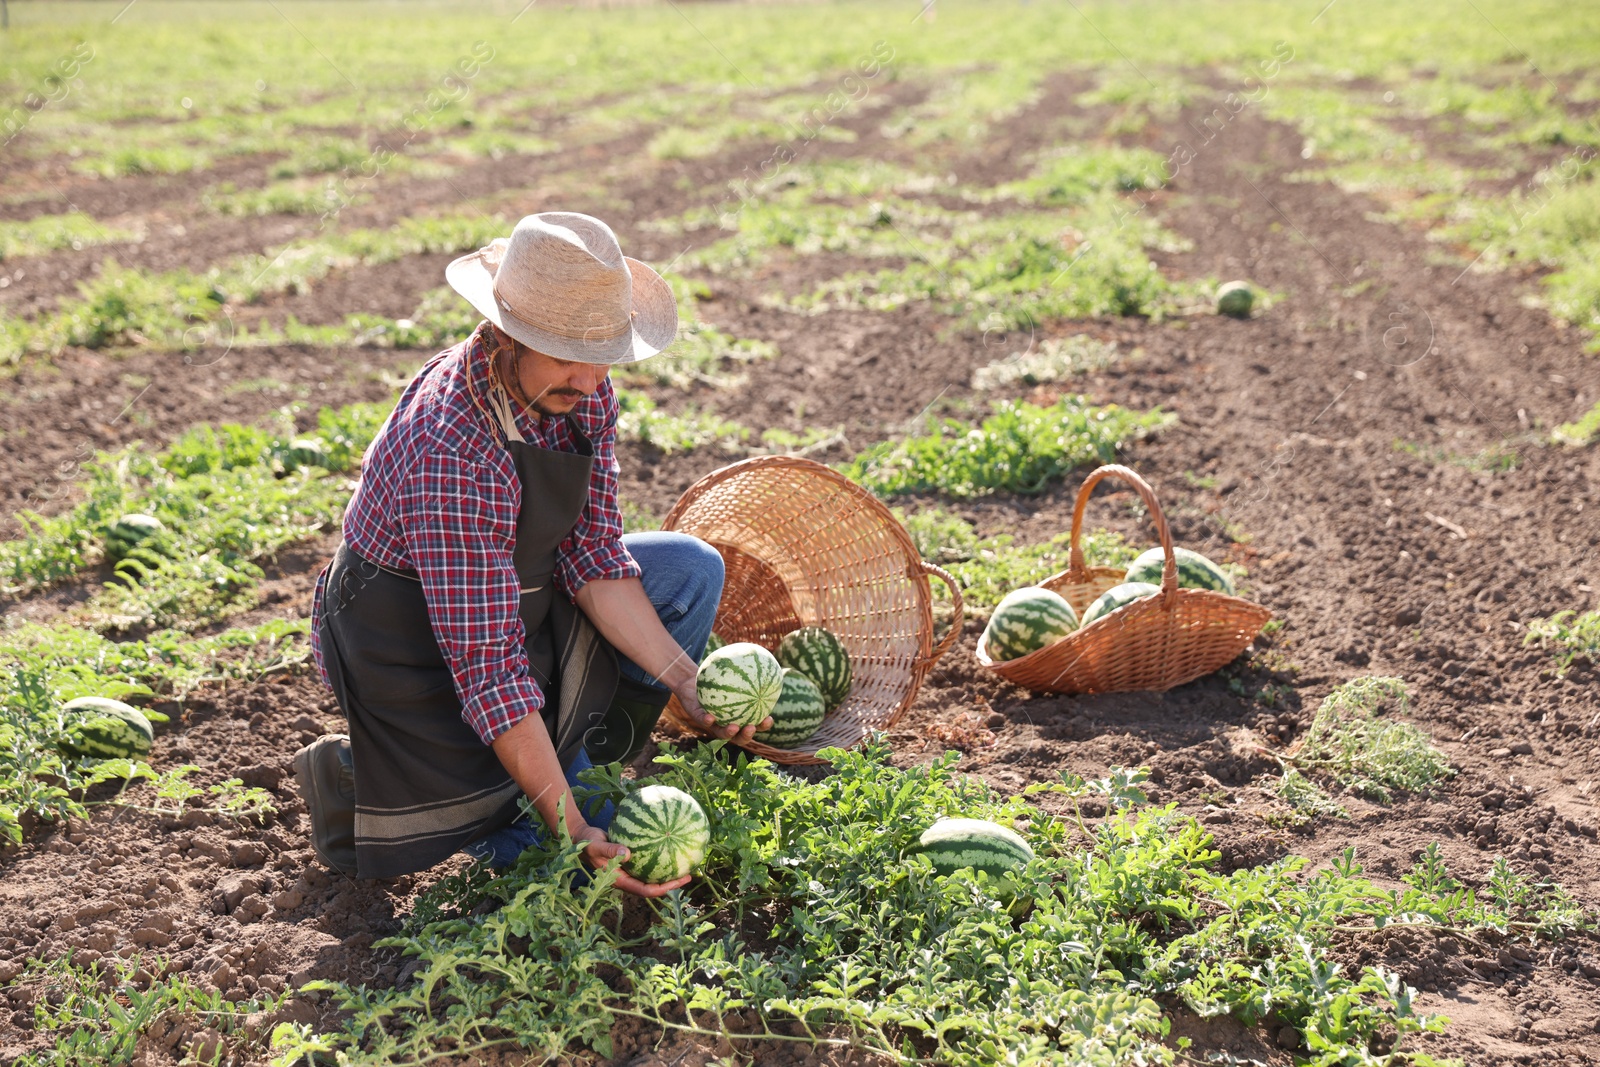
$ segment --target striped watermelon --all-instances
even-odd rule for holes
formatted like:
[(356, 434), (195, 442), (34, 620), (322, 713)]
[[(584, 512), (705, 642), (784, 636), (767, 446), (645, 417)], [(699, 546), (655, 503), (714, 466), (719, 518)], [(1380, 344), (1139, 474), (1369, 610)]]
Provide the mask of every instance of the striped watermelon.
[(326, 469), (330, 467), (332, 460), (328, 447), (322, 439), (317, 437), (302, 437), (291, 440), (279, 454), (280, 463), (285, 473), (291, 473), (302, 468), (318, 467)]
[(996, 661), (1012, 660), (1054, 643), (1077, 629), (1079, 624), (1076, 614), (1070, 604), (1058, 594), (1040, 587), (1027, 587), (1008, 593), (995, 608), (981, 639), (990, 657)]
[(104, 542), (106, 558), (113, 563), (120, 561), (134, 548), (162, 531), (164, 527), (159, 519), (143, 513), (131, 513), (122, 516), (107, 529)]
[(824, 720), (827, 710), (821, 691), (809, 677), (797, 670), (785, 668), (783, 672), (780, 696), (771, 713), (774, 723), (772, 729), (754, 734), (754, 740), (779, 748), (787, 748), (803, 742), (813, 734)]
[[(1235, 595), (1234, 585), (1229, 575), (1210, 559), (1199, 553), (1178, 546), (1175, 550), (1178, 584), (1183, 588), (1215, 590), (1230, 595)], [(1165, 557), (1161, 548), (1157, 547), (1141, 553), (1129, 566), (1124, 581), (1160, 585)]]
[(1249, 318), (1255, 296), (1253, 289), (1248, 282), (1240, 281), (1232, 281), (1220, 286), (1216, 295), (1217, 310), (1221, 314), (1238, 318)]
[(959, 869), (970, 868), (987, 872), (991, 878), (1000, 878), (1026, 865), (1034, 856), (1032, 849), (1016, 831), (987, 820), (964, 818), (945, 818), (937, 821), (921, 835), (915, 854), (926, 855), (930, 860), (937, 875), (946, 876)]
[(98, 759), (137, 758), (149, 753), (153, 743), (153, 729), (145, 715), (137, 709), (119, 701), (87, 695), (68, 702), (62, 710), (66, 728), (59, 747), (69, 755)]
[(827, 710), (831, 711), (846, 699), (851, 686), (852, 670), (847, 652), (839, 638), (822, 627), (808, 626), (795, 630), (784, 636), (776, 653), (781, 666), (797, 671), (814, 682), (821, 693)]
[(728, 642), (714, 631), (708, 637), (701, 658), (703, 662), (705, 656), (725, 646)]
[(638, 880), (652, 884), (670, 881), (688, 874), (704, 860), (710, 840), (710, 826), (705, 811), (692, 796), (674, 787), (662, 785), (647, 785), (630, 794), (617, 807), (607, 835), (611, 841), (627, 846), (631, 853), (625, 868)]
[(1160, 586), (1142, 582), (1125, 582), (1114, 587), (1101, 594), (1086, 610), (1081, 624), (1085, 626), (1130, 603), (1160, 593)]
[(762, 646), (748, 642), (735, 642), (722, 647), (705, 657), (697, 671), (697, 695), (702, 706), (719, 724), (741, 726), (758, 724), (768, 716), (778, 701), (782, 685), (782, 668), (776, 658)]

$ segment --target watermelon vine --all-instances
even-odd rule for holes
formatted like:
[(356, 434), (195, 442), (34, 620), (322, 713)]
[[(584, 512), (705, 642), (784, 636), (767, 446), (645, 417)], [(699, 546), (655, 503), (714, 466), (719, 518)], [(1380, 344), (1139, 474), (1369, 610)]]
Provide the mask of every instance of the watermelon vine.
[[(419, 960), (413, 981), (392, 991), (314, 983), (348, 1014), (344, 1030), (323, 1036), (287, 1023), (273, 1036), (277, 1064), (286, 1067), (321, 1051), (349, 1064), (410, 1064), (507, 1045), (555, 1058), (583, 1046), (606, 1058), (618, 1053), (613, 1028), (622, 1022), (722, 1039), (755, 1056), (763, 1042), (850, 1046), (898, 1063), (1169, 1064), (1187, 1044), (1171, 1036), (1172, 1007), (1296, 1029), (1314, 1064), (1434, 1065), (1417, 1036), (1442, 1030), (1447, 1020), (1417, 1012), (1408, 986), (1382, 967), (1340, 967), (1329, 952), (1333, 939), (1400, 923), (1496, 929), (1552, 937), (1590, 922), (1559, 890), (1500, 871), (1482, 903), (1430, 855), (1401, 891), (1385, 891), (1363, 878), (1353, 855), (1309, 877), (1297, 858), (1252, 870), (1218, 874), (1209, 836), (1192, 818), (1145, 801), (1142, 771), (1116, 771), (1096, 783), (1069, 776), (1009, 799), (956, 772), (955, 753), (924, 767), (894, 768), (882, 742), (855, 752), (828, 750), (834, 773), (815, 784), (790, 778), (763, 761), (730, 760), (719, 743), (666, 754), (658, 781), (691, 793), (711, 818), (711, 848), (701, 879), (650, 907), (608, 891), (610, 875), (580, 885), (578, 852), (569, 844), (529, 853), (500, 878), (479, 870), (440, 884), (420, 902), (408, 931), (383, 943)], [(946, 814), (980, 817), (1018, 828), (1036, 854), (1023, 873), (1033, 892), (1016, 896), (971, 868), (941, 878), (916, 850), (919, 834)], [(590, 773), (593, 789), (616, 794), (625, 787), (615, 766)]]

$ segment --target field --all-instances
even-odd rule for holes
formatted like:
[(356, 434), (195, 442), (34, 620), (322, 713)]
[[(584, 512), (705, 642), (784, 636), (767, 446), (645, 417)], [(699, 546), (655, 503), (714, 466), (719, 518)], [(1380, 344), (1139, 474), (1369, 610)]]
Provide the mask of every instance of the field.
[[(0, 81), (0, 497), (0, 1064), (718, 1062), (1600, 1064), (1600, 181), (1600, 11), (1550, 0), (1085, 2), (558, 5), (553, 4), (13, 2)], [(629, 528), (652, 528), (700, 476), (746, 455), (798, 453), (835, 465), (896, 508), (924, 556), (958, 576), (970, 609), (962, 634), (901, 721), (865, 752), (792, 776), (663, 734), (634, 766), (712, 800), (718, 844), (704, 878), (659, 908), (574, 882), (573, 850), (532, 853), (503, 878), (456, 860), (395, 882), (344, 880), (315, 862), (288, 761), (297, 746), (343, 721), (308, 660), (306, 617), (365, 448), (410, 373), (477, 323), (442, 268), (536, 210), (591, 212), (675, 286), (683, 329), (670, 353), (619, 376), (622, 489)], [(1084, 474), (1115, 459), (1153, 484), (1178, 542), (1220, 561), (1275, 619), (1247, 652), (1215, 674), (1161, 693), (1043, 697), (1001, 682), (974, 659), (985, 616), (1004, 593), (1065, 568), (1073, 501)], [(976, 877), (937, 878), (900, 854), (935, 815), (954, 811), (1018, 824), (1036, 849), (1026, 907)], [(86, 693), (126, 698), (166, 715), (147, 761), (71, 761), (57, 751), (61, 701)], [(1122, 564), (1153, 541), (1136, 495), (1108, 484), (1088, 510), (1090, 561)], [(102, 550), (105, 525), (128, 511), (159, 515), (168, 529), (115, 567)], [(1248, 318), (1218, 315), (1212, 294), (1239, 278), (1258, 293)]]

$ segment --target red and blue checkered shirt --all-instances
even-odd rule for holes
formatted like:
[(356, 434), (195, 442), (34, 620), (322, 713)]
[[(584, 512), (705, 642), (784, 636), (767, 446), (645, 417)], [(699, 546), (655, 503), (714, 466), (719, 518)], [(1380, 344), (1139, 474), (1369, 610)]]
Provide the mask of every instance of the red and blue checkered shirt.
[[(431, 359), (411, 382), (365, 454), (360, 479), (344, 516), (343, 538), (351, 550), (368, 561), (397, 570), (415, 570), (420, 577), (434, 634), (450, 667), (463, 718), (486, 744), (544, 704), (544, 695), (530, 675), (518, 609), (520, 584), (513, 563), (521, 489), (515, 463), (503, 442), (503, 432), (487, 411), (489, 361), (496, 356), (499, 334), (484, 321), (469, 339)], [(573, 407), (574, 419), (592, 444), (594, 457), (588, 503), (557, 553), (556, 587), (570, 598), (590, 580), (637, 577), (641, 570), (622, 544), (615, 442), (618, 401), (609, 377)], [(577, 442), (565, 418), (518, 412), (515, 425), (530, 445), (577, 454)], [(329, 679), (318, 637), (327, 576), (326, 567), (316, 582), (311, 628), (313, 653), (325, 683)]]

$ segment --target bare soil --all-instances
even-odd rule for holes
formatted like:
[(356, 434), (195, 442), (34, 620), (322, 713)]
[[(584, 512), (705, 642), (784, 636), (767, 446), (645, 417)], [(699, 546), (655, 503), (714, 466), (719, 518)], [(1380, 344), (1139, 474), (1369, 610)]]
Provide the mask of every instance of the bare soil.
[[(1562, 678), (1523, 637), (1529, 618), (1595, 606), (1600, 451), (1547, 448), (1538, 441), (1600, 396), (1600, 363), (1582, 354), (1583, 336), (1522, 303), (1533, 276), (1459, 274), (1421, 234), (1376, 220), (1378, 205), (1325, 184), (1281, 181), (1301, 167), (1298, 135), (1247, 110), (1203, 146), (1184, 122), (1141, 135), (1158, 151), (1186, 139), (1199, 153), (1161, 200), (1161, 215), (1195, 250), (1158, 258), (1176, 276), (1248, 277), (1275, 297), (1248, 322), (1215, 317), (1046, 324), (1039, 337), (1085, 331), (1143, 353), (1070, 385), (1098, 400), (1173, 410), (1181, 422), (1124, 457), (1155, 486), (1179, 542), (1247, 566), (1246, 594), (1270, 607), (1285, 627), (1225, 671), (1164, 693), (1041, 697), (1002, 683), (974, 660), (975, 620), (890, 734), (903, 763), (960, 748), (963, 768), (1004, 789), (1115, 764), (1150, 766), (1155, 799), (1195, 814), (1214, 835), (1226, 869), (1300, 853), (1321, 864), (1352, 846), (1371, 877), (1394, 882), (1433, 841), (1462, 880), (1481, 885), (1495, 855), (1559, 882), (1590, 908), (1600, 903), (1596, 668), (1581, 662)], [(402, 962), (370, 946), (397, 926), (416, 893), (455, 866), (385, 884), (332, 877), (314, 862), (287, 765), (297, 745), (341, 722), (331, 696), (304, 670), (200, 694), (157, 739), (156, 766), (200, 763), (202, 783), (237, 776), (276, 792), (280, 812), (265, 828), (104, 808), (88, 824), (42, 828), (0, 858), (0, 976), (11, 978), (28, 958), (147, 949), (164, 953), (171, 967), (236, 996), (317, 977), (384, 983), (406, 980)], [(791, 315), (759, 304), (766, 287), (795, 284), (813, 265), (788, 264), (758, 283), (715, 278), (706, 316), (734, 334), (777, 341), (783, 355), (731, 394), (697, 390), (692, 399), (758, 426), (843, 426), (854, 450), (881, 439), (940, 396), (964, 397), (971, 371), (1007, 353), (920, 306), (888, 314)], [(1454, 1019), (1432, 1050), (1477, 1065), (1599, 1062), (1600, 943), (1585, 937), (1526, 950), (1489, 936), (1462, 938), (1406, 931), (1350, 937), (1341, 963), (1385, 962), (1422, 991), (1422, 1008)], [(1300, 734), (1330, 687), (1363, 674), (1403, 675), (1415, 696), (1412, 717), (1450, 757), (1458, 773), (1433, 793), (1381, 805), (1342, 795), (1351, 817), (1276, 830), (1263, 817), (1282, 809), (1253, 783)], [(194, 422), (265, 415), (268, 393), (228, 393), (221, 372), (161, 376), (161, 357), (74, 357), (59, 372), (27, 371), (4, 410), (3, 483), (19, 507), (22, 487), (53, 484), (55, 464), (137, 390), (126, 374), (154, 379), (151, 433), (167, 436)], [(311, 392), (308, 407), (382, 392), (338, 377), (352, 361), (386, 353), (249, 352), (251, 371)], [(999, 496), (960, 508), (982, 527), (1040, 541), (1068, 528), (1076, 478), (1037, 497)], [(665, 456), (631, 445), (622, 450), (625, 496), (659, 514), (724, 456)], [(1175, 1034), (1194, 1038), (1197, 1051), (1289, 1063), (1274, 1034), (1174, 1011)], [(626, 1063), (705, 1063), (718, 1050), (621, 1030), (618, 1046)], [(308, 550), (285, 568), (260, 616), (305, 614), (320, 551)], [(8, 987), (10, 1019), (0, 1018), (0, 1057), (36, 1044), (26, 985)], [(1089, 520), (1147, 541), (1126, 492), (1097, 495)], [(965, 160), (965, 180), (997, 180), (1016, 171), (1015, 159), (994, 153)], [(146, 1040), (146, 1064), (174, 1063), (193, 1035), (180, 1032)], [(654, 198), (640, 194), (630, 224), (684, 202), (663, 179)], [(1038, 110), (1068, 108), (1066, 82), (1054, 84)], [(324, 1005), (297, 998), (285, 1014), (313, 1021)], [(1480, 463), (1486, 449), (1514, 456), (1513, 471)], [(107, 444), (135, 436), (121, 423), (96, 430)], [(1288, 686), (1274, 707), (1255, 696), (1265, 685)], [(394, 294), (422, 283), (396, 267)]]

